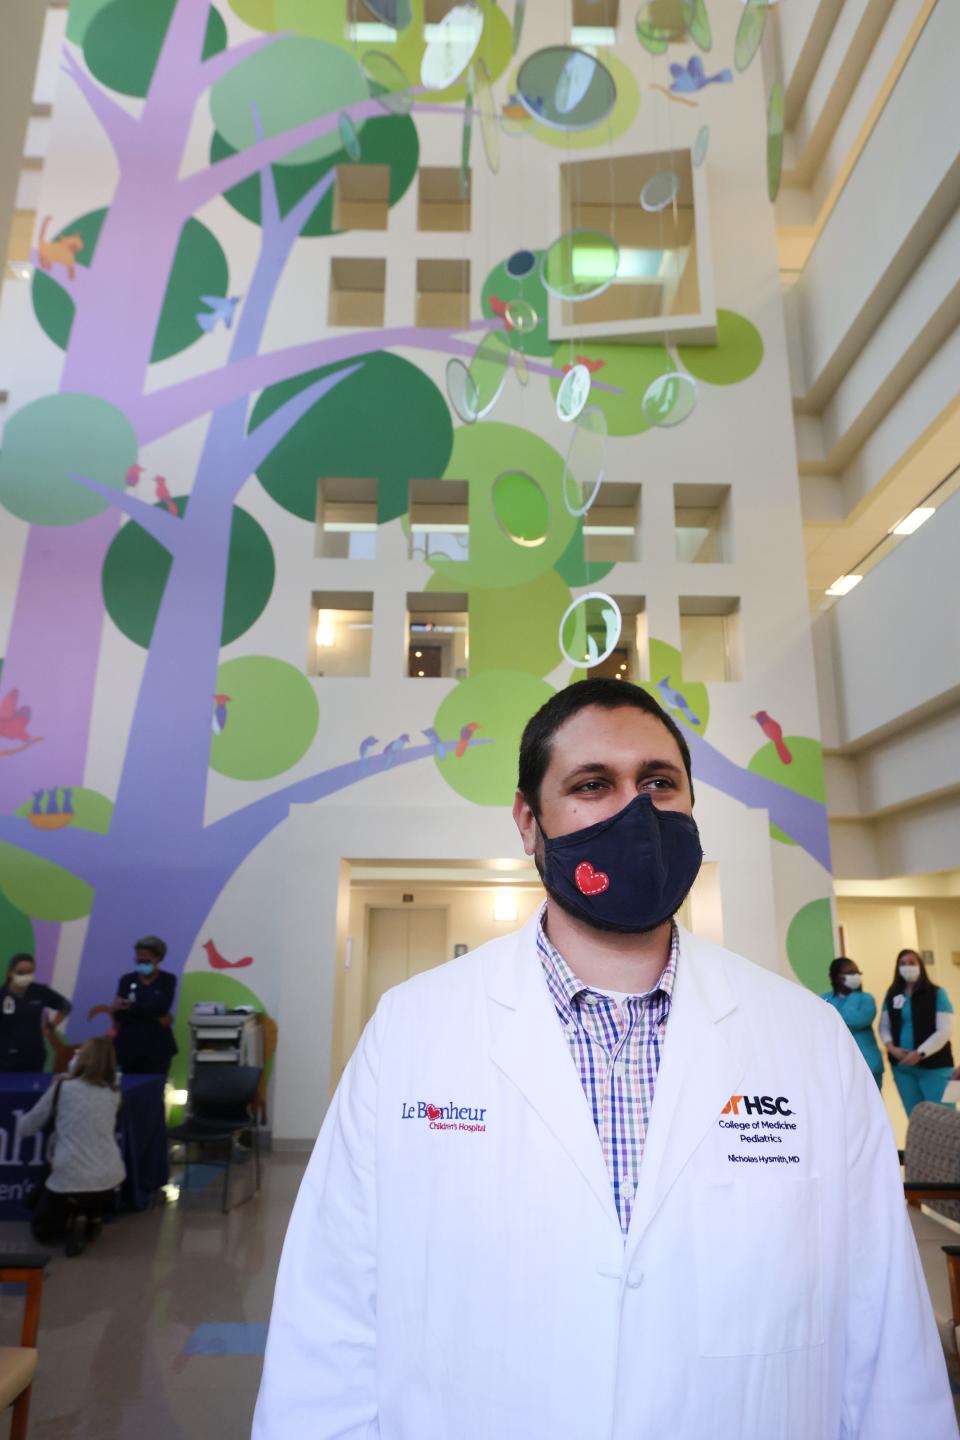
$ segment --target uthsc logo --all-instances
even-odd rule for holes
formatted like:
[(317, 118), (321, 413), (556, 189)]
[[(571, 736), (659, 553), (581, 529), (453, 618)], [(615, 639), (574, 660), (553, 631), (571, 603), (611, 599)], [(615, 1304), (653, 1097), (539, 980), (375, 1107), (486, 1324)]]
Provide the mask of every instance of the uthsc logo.
[(779, 1115), (787, 1118), (795, 1113), (789, 1107), (790, 1101), (785, 1097), (732, 1095), (720, 1114), (726, 1115), (731, 1114), (738, 1116), (742, 1113), (739, 1106), (743, 1105), (743, 1113), (747, 1115)]

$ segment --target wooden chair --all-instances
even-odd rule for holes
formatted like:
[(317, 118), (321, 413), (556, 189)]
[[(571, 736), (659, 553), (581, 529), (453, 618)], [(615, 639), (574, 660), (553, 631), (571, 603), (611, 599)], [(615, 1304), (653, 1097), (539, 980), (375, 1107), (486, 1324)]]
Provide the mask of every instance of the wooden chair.
[(23, 1283), (26, 1287), (20, 1346), (0, 1346), (0, 1409), (14, 1407), (9, 1434), (11, 1440), (26, 1440), (32, 1385), (38, 1360), (37, 1343), (44, 1272), (50, 1257), (49, 1252), (28, 1246), (13, 1246), (0, 1242), (0, 1283)]

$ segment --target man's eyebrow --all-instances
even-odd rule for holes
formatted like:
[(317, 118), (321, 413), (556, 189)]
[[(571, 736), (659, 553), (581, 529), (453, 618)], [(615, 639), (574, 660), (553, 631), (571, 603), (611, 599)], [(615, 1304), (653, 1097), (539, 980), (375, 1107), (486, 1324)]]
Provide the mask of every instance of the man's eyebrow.
[[(572, 770), (563, 779), (562, 784), (566, 785), (581, 777), (592, 775), (608, 777), (614, 774), (613, 768), (604, 762), (593, 761), (583, 763)], [(679, 776), (682, 772), (680, 766), (673, 762), (663, 759), (654, 758), (643, 762), (637, 774), (643, 776), (656, 772), (666, 771)]]

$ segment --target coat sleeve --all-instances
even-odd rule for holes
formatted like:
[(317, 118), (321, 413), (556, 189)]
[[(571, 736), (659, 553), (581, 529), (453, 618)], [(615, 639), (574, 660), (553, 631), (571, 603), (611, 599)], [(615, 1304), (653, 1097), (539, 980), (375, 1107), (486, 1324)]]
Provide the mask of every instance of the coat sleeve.
[(843, 1016), (852, 1032), (871, 1028), (874, 1019), (876, 1015), (876, 1002), (871, 994), (864, 992), (850, 994), (845, 1002)]
[(253, 1427), (253, 1440), (287, 1440), (300, 1434), (318, 1440), (375, 1440), (379, 1435), (376, 1378), (376, 1100), (380, 1047), (388, 1001), (382, 1001), (345, 1071), (325, 1119), (291, 1216), (278, 1273), (262, 1378)]
[(17, 1126), (17, 1136), (26, 1137), (31, 1136), (44, 1128), (50, 1120), (55, 1097), (62, 1081), (56, 1081), (50, 1085), (33, 1107), (28, 1111), (20, 1116)]
[(846, 1129), (848, 1210), (846, 1231), (847, 1309), (841, 1440), (888, 1440), (892, 1435), (914, 1434), (928, 1440), (958, 1440), (957, 1422), (941, 1344), (904, 1199), (899, 1163), (890, 1123), (876, 1085), (845, 1030), (837, 1038)]

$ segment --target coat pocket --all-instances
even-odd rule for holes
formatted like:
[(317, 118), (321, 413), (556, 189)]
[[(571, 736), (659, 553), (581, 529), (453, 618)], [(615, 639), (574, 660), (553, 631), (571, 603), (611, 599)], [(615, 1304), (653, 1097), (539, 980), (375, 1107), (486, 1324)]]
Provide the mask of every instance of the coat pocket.
[(694, 1201), (694, 1237), (697, 1279), (697, 1327), (699, 1355), (710, 1357), (772, 1354), (814, 1347), (823, 1342), (820, 1186), (819, 1178), (753, 1175), (699, 1188)]

